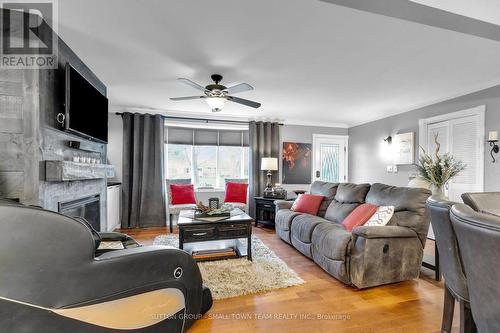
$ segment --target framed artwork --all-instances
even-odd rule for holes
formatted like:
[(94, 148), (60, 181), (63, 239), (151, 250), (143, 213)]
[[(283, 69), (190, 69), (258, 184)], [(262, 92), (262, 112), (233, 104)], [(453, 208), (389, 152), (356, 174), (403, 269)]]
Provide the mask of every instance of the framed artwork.
[(312, 176), (312, 144), (306, 143), (283, 142), (282, 165), (282, 184), (310, 184)]
[(414, 132), (407, 132), (409, 133), (396, 134), (393, 141), (394, 149), (394, 164), (399, 165), (405, 165), (414, 164)]

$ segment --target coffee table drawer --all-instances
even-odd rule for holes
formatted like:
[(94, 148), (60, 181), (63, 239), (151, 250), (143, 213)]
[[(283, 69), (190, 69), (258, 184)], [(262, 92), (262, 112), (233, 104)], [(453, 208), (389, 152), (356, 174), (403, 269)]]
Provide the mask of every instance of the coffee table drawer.
[(248, 227), (245, 225), (220, 225), (222, 226), (218, 226), (218, 236), (221, 237), (235, 237), (240, 236), (244, 237), (248, 235)]
[(184, 237), (185, 241), (199, 240), (203, 240), (212, 239), (216, 236), (215, 227), (200, 227), (196, 228), (186, 228), (184, 231)]

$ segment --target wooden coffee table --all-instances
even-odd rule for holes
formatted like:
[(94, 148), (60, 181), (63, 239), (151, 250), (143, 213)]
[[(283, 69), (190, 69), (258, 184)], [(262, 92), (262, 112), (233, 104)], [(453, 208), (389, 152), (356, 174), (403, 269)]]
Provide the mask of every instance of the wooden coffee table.
[[(199, 259), (197, 260), (210, 260), (232, 258), (237, 258), (246, 256), (248, 260), (252, 261), (251, 236), (253, 219), (240, 209), (233, 209), (230, 216), (222, 220), (210, 222), (198, 220), (194, 217), (194, 210), (185, 210), (180, 212), (178, 221), (179, 233), (179, 248), (191, 253), (198, 251), (207, 251), (231, 248), (235, 250), (237, 256), (222, 257)], [(247, 239), (246, 247), (240, 239)]]

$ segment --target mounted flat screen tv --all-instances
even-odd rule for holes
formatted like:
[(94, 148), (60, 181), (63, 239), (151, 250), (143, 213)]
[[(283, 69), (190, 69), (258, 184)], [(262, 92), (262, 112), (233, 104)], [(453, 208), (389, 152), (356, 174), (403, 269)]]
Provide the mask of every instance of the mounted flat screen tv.
[(108, 99), (93, 85), (86, 79), (75, 69), (67, 63), (65, 69), (66, 80), (65, 113), (65, 129), (70, 132), (77, 134), (91, 140), (107, 143), (108, 137)]

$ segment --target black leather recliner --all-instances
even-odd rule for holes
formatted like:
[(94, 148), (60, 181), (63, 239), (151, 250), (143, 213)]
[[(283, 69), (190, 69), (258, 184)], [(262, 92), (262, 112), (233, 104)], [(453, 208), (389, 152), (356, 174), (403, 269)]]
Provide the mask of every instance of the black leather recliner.
[(468, 206), (463, 204), (457, 204), (452, 207), (450, 215), (452, 223), (458, 239), (458, 243), (466, 274), (472, 312), (475, 321), (479, 332), (484, 333), (495, 333), (500, 332), (500, 289), (498, 285), (500, 278), (500, 269), (498, 262), (500, 255), (500, 217), (495, 215), (479, 213)]
[(460, 306), (461, 332), (476, 332), (476, 327), (471, 312), (469, 295), (466, 277), (464, 271), (456, 237), (450, 218), (450, 211), (454, 202), (447, 201), (435, 196), (431, 196), (427, 201), (427, 207), (430, 214), (432, 226), (440, 257), (440, 264), (445, 280), (445, 291), (441, 332), (446, 333), (451, 332), (454, 310), (455, 300), (459, 302)]
[(212, 300), (209, 289), (203, 288), (199, 268), (191, 256), (182, 250), (160, 246), (144, 246), (111, 251), (96, 256), (96, 243), (91, 230), (82, 221), (43, 209), (0, 201), (0, 309), (0, 332), (16, 333), (21, 332), (80, 333), (105, 332), (182, 332), (211, 307)]

